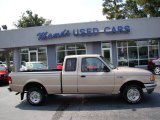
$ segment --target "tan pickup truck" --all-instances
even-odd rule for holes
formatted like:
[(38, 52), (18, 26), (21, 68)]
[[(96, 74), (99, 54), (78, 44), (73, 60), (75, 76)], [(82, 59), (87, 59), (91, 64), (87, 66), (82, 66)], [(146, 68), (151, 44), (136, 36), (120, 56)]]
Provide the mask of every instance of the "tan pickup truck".
[(27, 93), (27, 101), (32, 105), (40, 105), (44, 102), (47, 95), (50, 94), (77, 94), (81, 93), (88, 94), (120, 94), (124, 100), (130, 103), (138, 103), (142, 101), (143, 97), (143, 89), (146, 89), (148, 93), (152, 93), (154, 90), (157, 84), (156, 84), (154, 75), (150, 72), (146, 70), (136, 68), (124, 67), (115, 67), (110, 63), (103, 57), (99, 55), (75, 55), (71, 56), (67, 56), (65, 57), (62, 71), (39, 70), (39, 71), (14, 72), (10, 74), (10, 90), (16, 92), (21, 93), (21, 99), (23, 99), (24, 93)]

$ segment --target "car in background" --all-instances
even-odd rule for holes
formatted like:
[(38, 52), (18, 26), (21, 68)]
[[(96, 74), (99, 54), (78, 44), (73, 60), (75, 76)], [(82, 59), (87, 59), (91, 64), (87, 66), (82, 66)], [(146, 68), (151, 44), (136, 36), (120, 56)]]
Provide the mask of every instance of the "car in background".
[(158, 58), (154, 60), (149, 60), (148, 63), (148, 70), (152, 71), (154, 74), (159, 75), (160, 75), (160, 58)]
[(26, 62), (22, 64), (20, 70), (21, 71), (28, 71), (39, 70), (43, 70), (48, 69), (46, 64), (42, 62)]
[[(4, 62), (0, 62), (0, 64), (2, 64), (7, 68), (8, 67), (6, 61), (2, 61)], [(10, 67), (13, 67), (13, 61), (10, 61)]]
[(8, 71), (6, 67), (2, 64), (0, 64), (0, 83), (7, 83), (8, 85)]
[(3, 65), (7, 68), (6, 62), (2, 62)]

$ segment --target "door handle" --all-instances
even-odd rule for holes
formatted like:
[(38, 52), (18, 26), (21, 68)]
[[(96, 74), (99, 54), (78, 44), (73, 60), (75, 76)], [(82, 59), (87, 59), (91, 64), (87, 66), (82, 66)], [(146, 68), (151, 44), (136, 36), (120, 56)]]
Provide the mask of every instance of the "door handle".
[(86, 75), (81, 75), (82, 78), (86, 77)]
[(123, 76), (117, 76), (117, 78), (123, 78)]

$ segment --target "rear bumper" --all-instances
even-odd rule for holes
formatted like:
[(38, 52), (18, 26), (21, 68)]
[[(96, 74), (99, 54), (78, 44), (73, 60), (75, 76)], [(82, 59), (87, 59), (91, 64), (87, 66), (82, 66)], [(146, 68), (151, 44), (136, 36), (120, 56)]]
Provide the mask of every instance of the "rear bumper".
[(157, 85), (157, 83), (155, 82), (151, 83), (148, 83), (144, 84), (145, 87), (148, 93), (151, 94), (154, 90)]
[(23, 86), (14, 84), (12, 83), (13, 84), (9, 84), (9, 86), (12, 92), (13, 91), (21, 93), (23, 92)]

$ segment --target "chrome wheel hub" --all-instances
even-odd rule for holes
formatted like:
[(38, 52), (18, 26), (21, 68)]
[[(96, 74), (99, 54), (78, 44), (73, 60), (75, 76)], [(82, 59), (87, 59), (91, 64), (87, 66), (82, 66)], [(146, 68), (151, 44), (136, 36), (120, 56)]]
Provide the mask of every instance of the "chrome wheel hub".
[(30, 93), (30, 99), (34, 104), (35, 102), (35, 104), (40, 102), (41, 100), (41, 94), (39, 92), (35, 91), (34, 91)]
[(160, 68), (158, 67), (157, 66), (154, 70), (155, 74), (158, 74), (156, 75), (160, 74)]
[(140, 97), (140, 92), (135, 88), (130, 89), (127, 93), (127, 96), (128, 100), (132, 101), (133, 102), (137, 101)]

